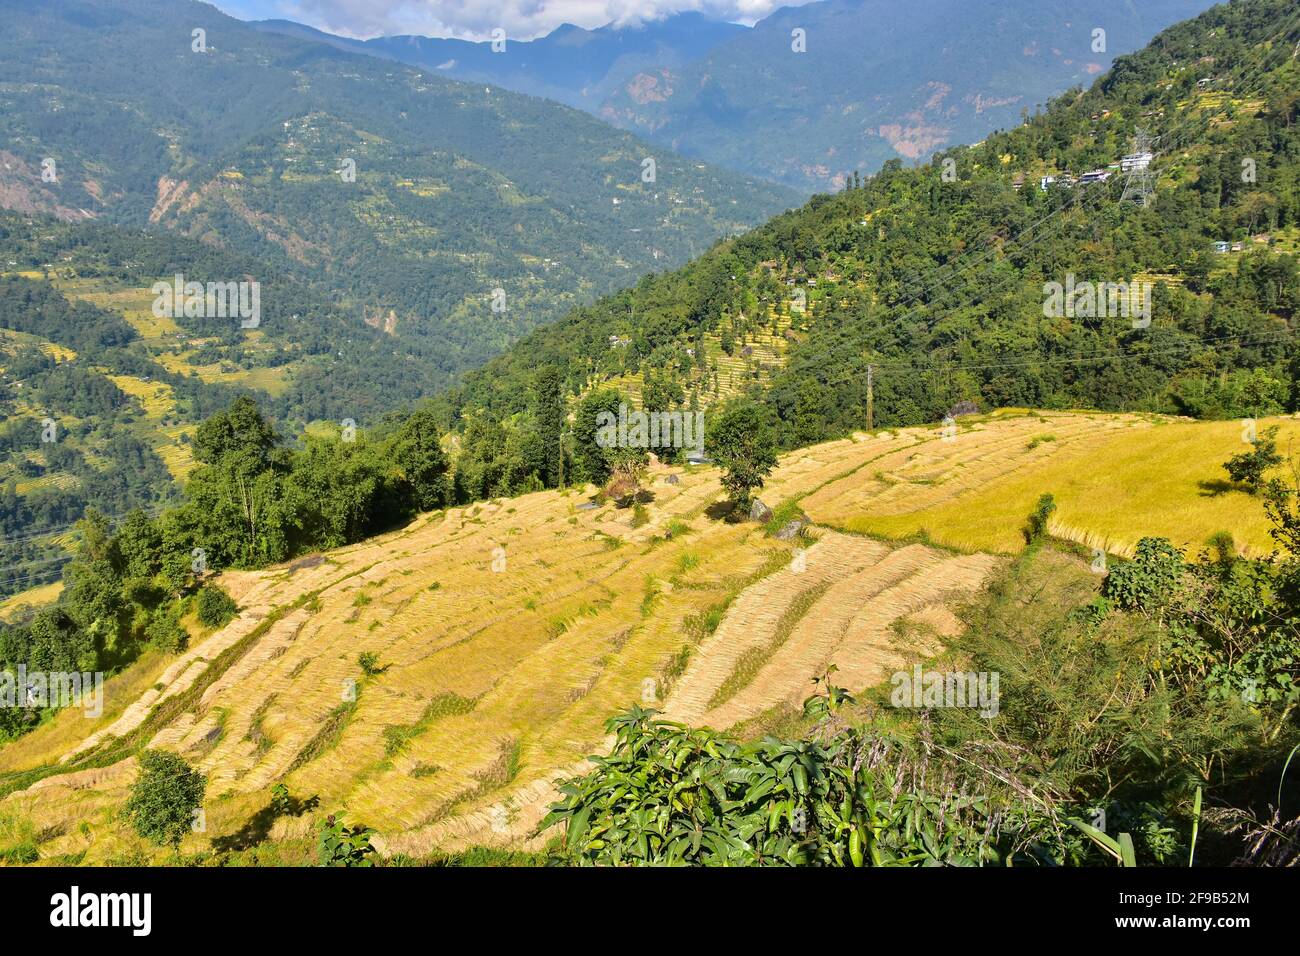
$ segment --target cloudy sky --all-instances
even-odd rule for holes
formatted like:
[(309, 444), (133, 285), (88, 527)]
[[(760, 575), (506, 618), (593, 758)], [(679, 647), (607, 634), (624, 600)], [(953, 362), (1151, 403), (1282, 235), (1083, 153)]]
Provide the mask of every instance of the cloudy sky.
[(285, 18), (335, 33), (364, 39), (382, 34), (410, 34), (485, 39), (495, 27), (503, 27), (512, 39), (529, 39), (546, 33), (565, 22), (591, 28), (611, 23), (630, 24), (688, 10), (702, 11), (722, 19), (751, 24), (780, 6), (797, 6), (810, 0), (210, 0), (221, 10), (240, 19)]

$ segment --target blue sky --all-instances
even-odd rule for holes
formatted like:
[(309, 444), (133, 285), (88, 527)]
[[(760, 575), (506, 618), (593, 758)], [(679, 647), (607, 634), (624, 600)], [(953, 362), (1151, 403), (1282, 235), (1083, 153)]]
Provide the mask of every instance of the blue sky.
[(722, 19), (751, 24), (781, 6), (797, 6), (809, 0), (210, 0), (221, 10), (240, 19), (285, 18), (335, 33), (363, 38), (384, 34), (413, 34), (486, 39), (495, 27), (503, 27), (511, 38), (523, 40), (542, 35), (566, 22), (590, 28), (612, 23), (635, 23), (687, 10), (702, 11)]

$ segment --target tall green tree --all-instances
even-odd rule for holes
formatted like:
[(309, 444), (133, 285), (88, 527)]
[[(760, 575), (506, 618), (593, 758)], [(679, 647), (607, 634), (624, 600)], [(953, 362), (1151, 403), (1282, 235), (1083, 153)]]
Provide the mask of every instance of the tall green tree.
[(450, 492), (447, 478), (448, 462), (442, 447), (442, 432), (432, 408), (421, 408), (412, 413), (399, 430), (393, 444), (392, 458), (410, 486), (416, 506), (422, 511), (429, 511), (448, 504)]
[(533, 383), (533, 413), (536, 424), (536, 433), (541, 445), (544, 464), (542, 478), (548, 487), (558, 487), (563, 479), (564, 455), (562, 441), (566, 412), (564, 397), (564, 378), (560, 369), (553, 365), (545, 365), (538, 372)]
[(598, 440), (602, 412), (617, 417), (620, 403), (624, 402), (624, 397), (615, 389), (604, 388), (591, 391), (578, 403), (573, 430), (574, 479), (602, 486), (610, 477), (612, 470), (611, 454), (615, 449), (601, 446)]
[(732, 501), (740, 506), (747, 504), (753, 491), (763, 486), (766, 477), (777, 464), (775, 427), (769, 409), (748, 400), (736, 400), (727, 405), (706, 434), (706, 446), (709, 453), (724, 471), (722, 483)]
[(228, 409), (205, 420), (196, 431), (192, 446), (194, 459), (204, 464), (217, 464), (234, 453), (265, 465), (272, 450), (279, 443), (275, 431), (263, 416), (255, 401), (247, 396), (240, 396), (234, 400)]

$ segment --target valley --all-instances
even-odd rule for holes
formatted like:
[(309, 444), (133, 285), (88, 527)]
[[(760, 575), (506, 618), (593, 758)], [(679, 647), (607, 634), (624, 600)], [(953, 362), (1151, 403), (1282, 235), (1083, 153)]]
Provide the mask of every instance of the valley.
[[(369, 934), (392, 912), (424, 913), (440, 870), (472, 867), (995, 867), (1063, 874), (1085, 867), (1284, 870), (1300, 863), (1300, 346), (1300, 12), (1290, 0), (1047, 0), (821, 0), (792, 7), (625, 8), (591, 30), (564, 23), (551, 0), (492, 13), (458, 4), (361, 5), (323, 0), (290, 24), (280, 0), (0, 0), (0, 686), (0, 871), (29, 866), (5, 902), (68, 926), (82, 866), (158, 896), (159, 935), (193, 931), (192, 902), (228, 895), (306, 914), (340, 892), (315, 867), (418, 869), (419, 880), (350, 880), (344, 918)], [(947, 905), (985, 899), (983, 918), (1007, 907), (1002, 884), (965, 878)], [(918, 914), (932, 897), (885, 879), (876, 904)], [(1096, 882), (1076, 895), (1086, 930), (1114, 916)], [(1060, 879), (1032, 880), (1047, 900), (1071, 891)]]

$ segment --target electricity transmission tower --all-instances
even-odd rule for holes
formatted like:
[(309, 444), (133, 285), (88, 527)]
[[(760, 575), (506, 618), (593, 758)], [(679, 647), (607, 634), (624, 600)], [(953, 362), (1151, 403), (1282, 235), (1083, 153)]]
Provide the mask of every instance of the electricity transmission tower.
[(1132, 153), (1122, 159), (1122, 165), (1127, 174), (1121, 202), (1132, 202), (1143, 207), (1150, 206), (1155, 194), (1156, 175), (1151, 167), (1154, 157), (1152, 140), (1144, 130), (1138, 129), (1135, 133)]

